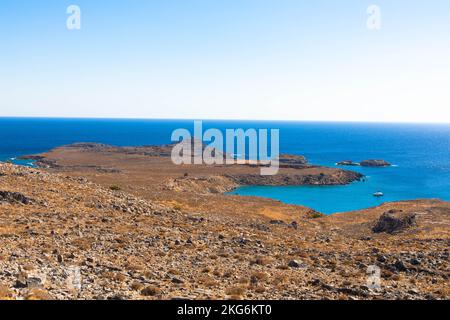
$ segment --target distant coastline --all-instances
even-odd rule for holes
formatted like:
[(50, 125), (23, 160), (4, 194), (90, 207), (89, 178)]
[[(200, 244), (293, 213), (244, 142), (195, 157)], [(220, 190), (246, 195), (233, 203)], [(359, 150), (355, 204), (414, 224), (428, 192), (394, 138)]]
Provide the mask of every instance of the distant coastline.
[[(438, 198), (450, 201), (450, 190), (446, 187), (450, 178), (450, 161), (448, 157), (448, 141), (450, 141), (450, 125), (439, 125), (339, 123), (243, 121), (206, 121), (204, 125), (224, 130), (229, 127), (242, 128), (259, 127), (280, 129), (281, 152), (286, 154), (305, 155), (311, 163), (330, 168), (338, 168), (335, 163), (347, 159), (358, 161), (365, 159), (384, 159), (396, 165), (380, 169), (376, 168), (353, 166), (346, 168), (366, 176), (364, 183), (355, 182), (344, 187), (304, 188), (291, 187), (277, 190), (271, 187), (238, 189), (245, 191), (245, 195), (268, 197), (292, 204), (305, 204), (319, 211), (328, 213), (355, 210), (374, 206), (383, 202), (429, 198)], [(119, 146), (162, 145), (170, 143), (171, 132), (178, 127), (191, 127), (193, 122), (186, 120), (126, 120), (66, 119), (0, 118), (2, 144), (0, 146), (0, 161), (28, 154), (39, 154), (59, 146), (82, 141), (94, 141)], [(373, 199), (372, 194), (381, 190), (386, 196), (382, 199)], [(29, 160), (14, 160), (23, 164), (29, 164)], [(283, 185), (303, 184), (294, 181)], [(258, 181), (248, 181), (256, 186)], [(259, 183), (265, 186), (270, 183)]]

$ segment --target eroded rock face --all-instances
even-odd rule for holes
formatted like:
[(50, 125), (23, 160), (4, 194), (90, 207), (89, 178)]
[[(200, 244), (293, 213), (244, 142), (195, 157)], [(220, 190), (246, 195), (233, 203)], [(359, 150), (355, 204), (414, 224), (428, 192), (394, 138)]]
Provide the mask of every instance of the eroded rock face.
[(364, 160), (360, 162), (360, 165), (364, 167), (387, 167), (392, 165), (388, 162), (384, 160)]
[(375, 233), (380, 233), (385, 232), (391, 234), (397, 233), (414, 226), (416, 226), (416, 216), (414, 213), (410, 213), (406, 214), (400, 211), (389, 210), (391, 211), (383, 213), (372, 230)]

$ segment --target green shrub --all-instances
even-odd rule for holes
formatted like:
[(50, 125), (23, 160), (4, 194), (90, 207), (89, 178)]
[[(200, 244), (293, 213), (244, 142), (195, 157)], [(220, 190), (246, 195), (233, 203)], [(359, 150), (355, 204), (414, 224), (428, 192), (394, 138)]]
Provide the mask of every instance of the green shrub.
[(323, 214), (316, 212), (312, 212), (314, 213), (310, 213), (308, 217), (308, 218), (313, 219), (320, 218), (324, 215)]

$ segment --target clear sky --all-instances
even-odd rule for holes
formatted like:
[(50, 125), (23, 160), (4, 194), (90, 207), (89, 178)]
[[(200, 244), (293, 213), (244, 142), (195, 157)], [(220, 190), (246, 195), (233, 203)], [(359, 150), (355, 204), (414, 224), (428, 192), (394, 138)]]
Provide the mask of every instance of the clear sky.
[[(108, 117), (157, 118), (272, 119), (303, 120), (450, 122), (450, 0), (313, 0), (71, 0), (0, 0), (0, 116)], [(67, 30), (66, 25), (66, 9), (71, 3), (81, 7), (81, 30)], [(381, 31), (367, 29), (367, 8), (374, 3), (381, 9)]]

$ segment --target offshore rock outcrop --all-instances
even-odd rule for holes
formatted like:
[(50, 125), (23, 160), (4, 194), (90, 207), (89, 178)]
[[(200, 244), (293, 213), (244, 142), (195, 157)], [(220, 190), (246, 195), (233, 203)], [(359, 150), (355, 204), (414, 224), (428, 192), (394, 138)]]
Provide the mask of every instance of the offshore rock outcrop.
[(392, 165), (388, 162), (384, 160), (364, 160), (360, 162), (360, 165), (364, 167), (388, 167)]
[(388, 162), (384, 160), (364, 160), (360, 162), (355, 162), (351, 160), (345, 160), (337, 163), (336, 165), (341, 166), (353, 166), (372, 167), (388, 167), (392, 165)]
[(341, 161), (336, 164), (336, 165), (341, 166), (360, 166), (360, 163), (354, 162), (351, 160), (343, 160), (345, 161)]

